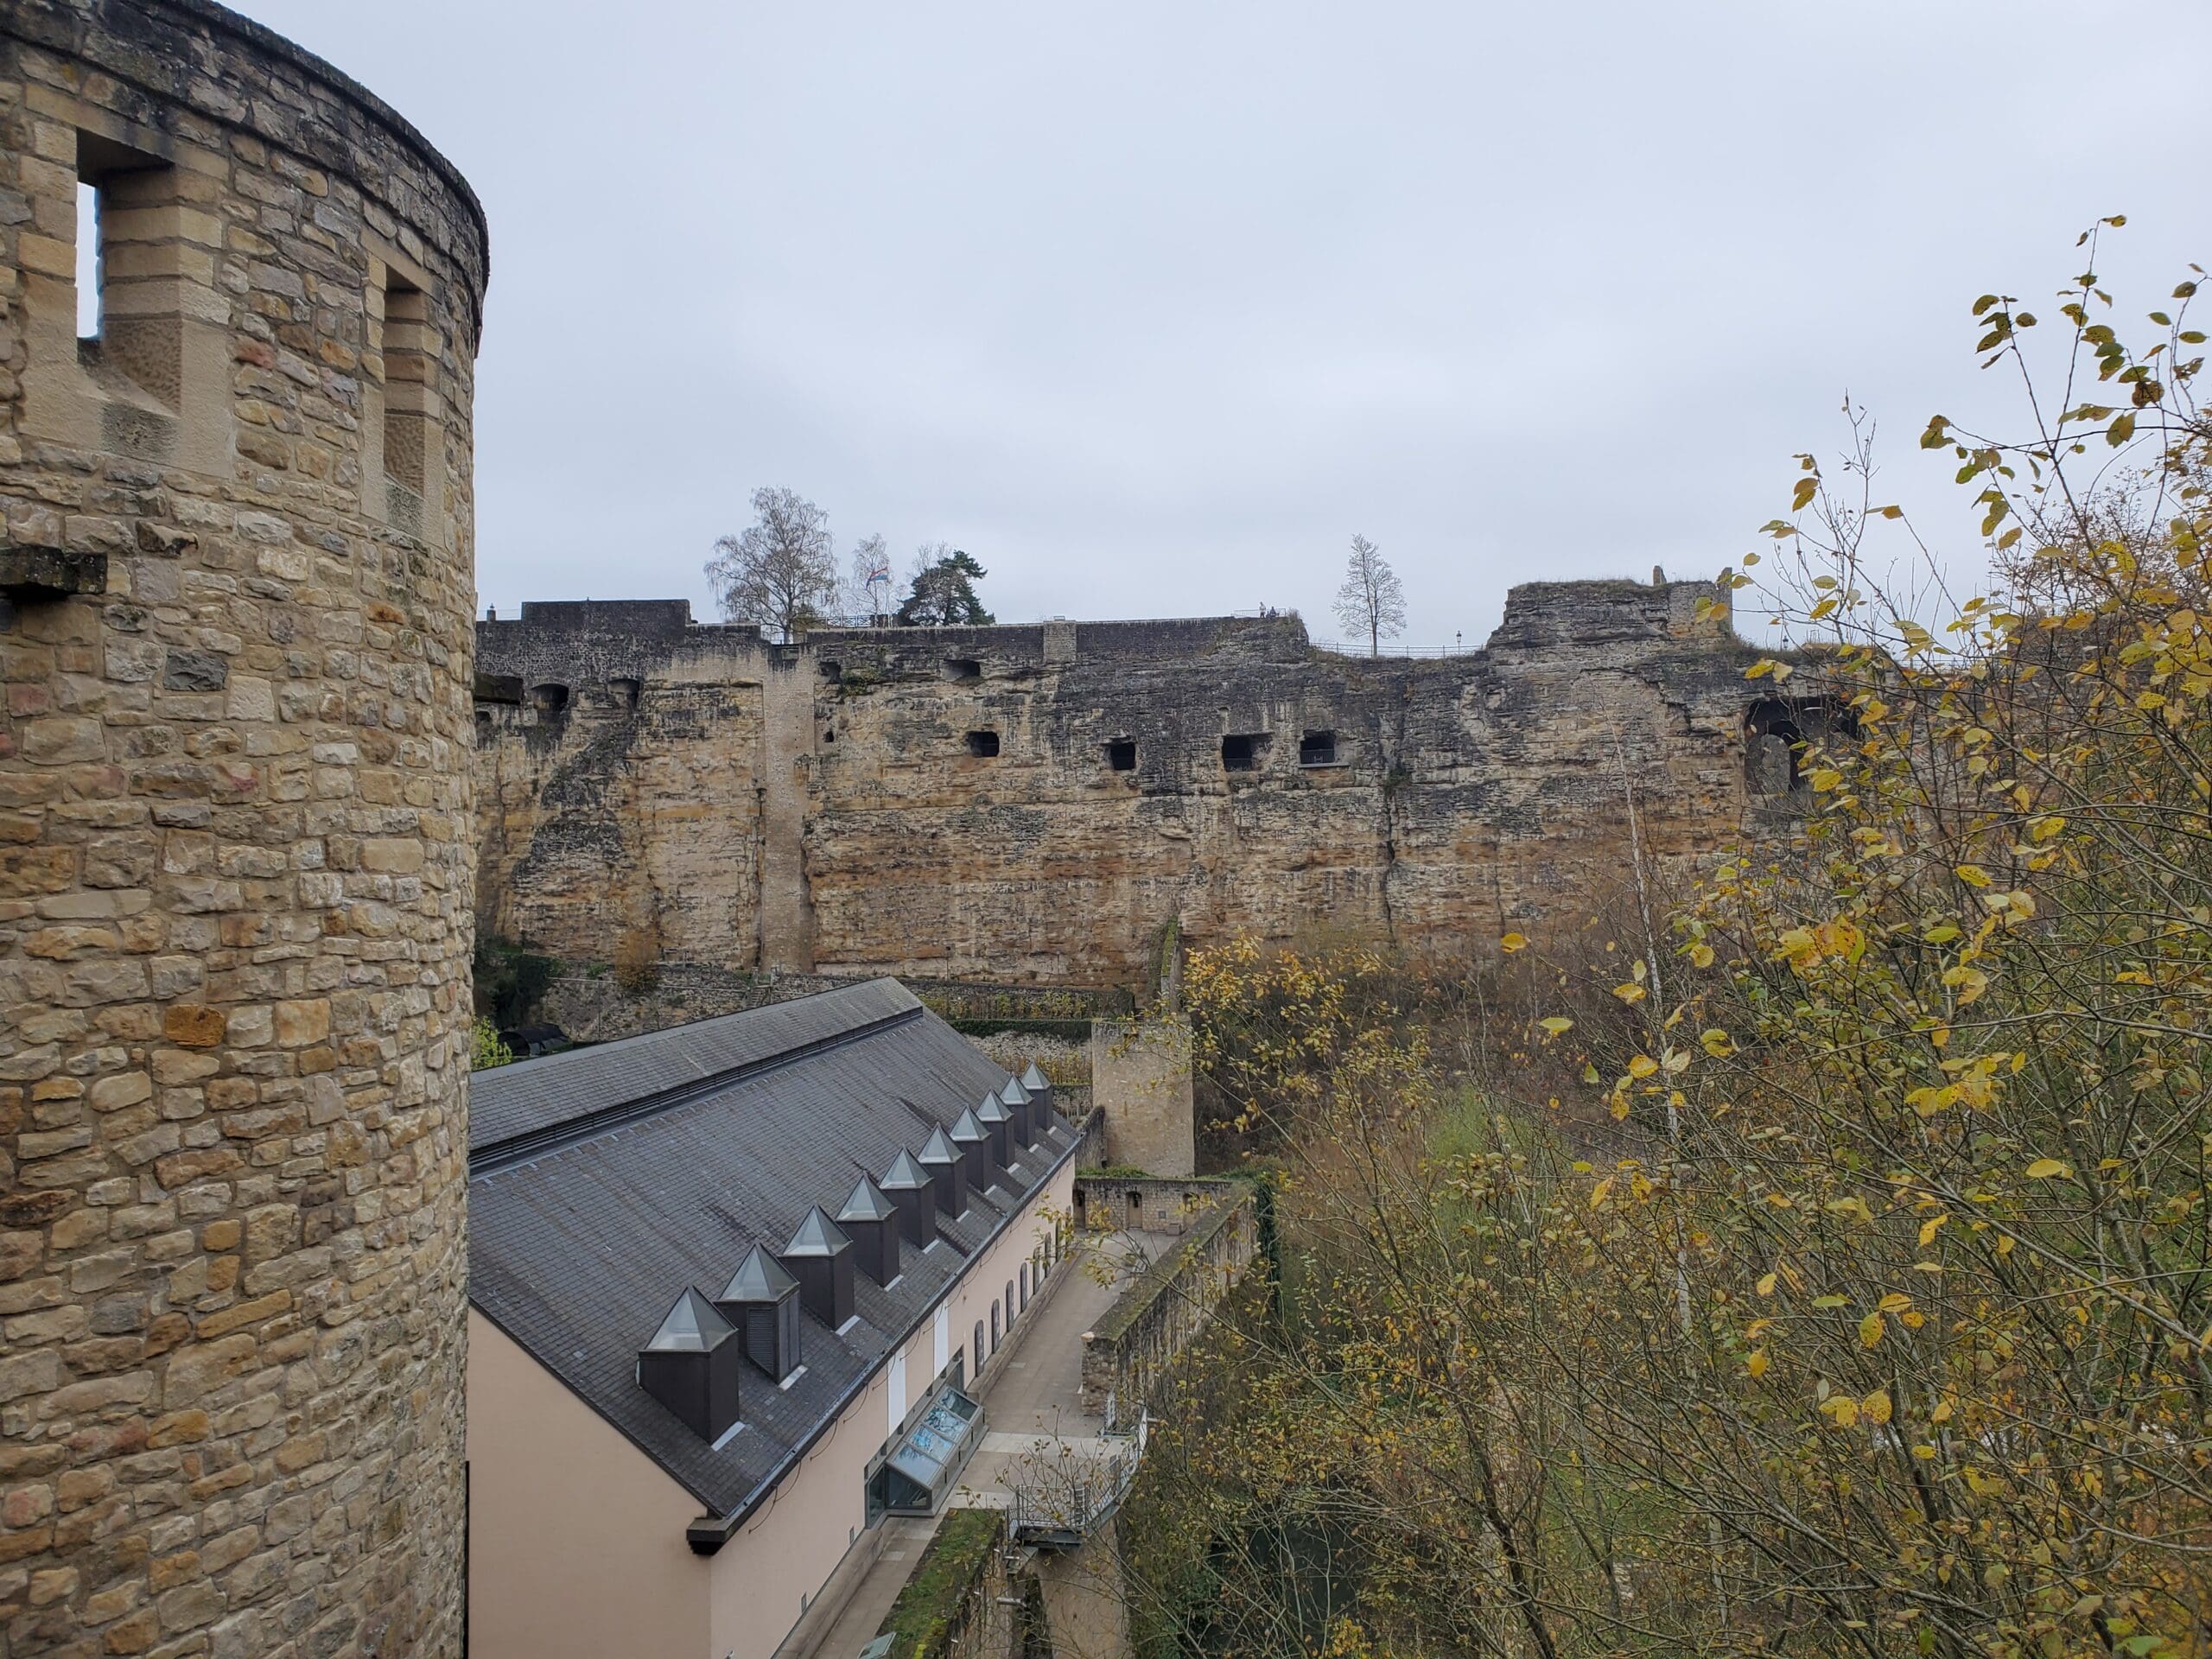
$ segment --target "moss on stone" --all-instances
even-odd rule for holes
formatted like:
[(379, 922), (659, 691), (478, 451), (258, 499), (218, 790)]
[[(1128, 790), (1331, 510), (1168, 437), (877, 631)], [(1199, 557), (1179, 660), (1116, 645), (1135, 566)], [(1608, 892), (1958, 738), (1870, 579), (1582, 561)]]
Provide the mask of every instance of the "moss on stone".
[(949, 1510), (877, 1634), (894, 1637), (888, 1659), (938, 1659), (948, 1653), (965, 1623), (969, 1603), (1004, 1538), (1004, 1515), (997, 1510)]

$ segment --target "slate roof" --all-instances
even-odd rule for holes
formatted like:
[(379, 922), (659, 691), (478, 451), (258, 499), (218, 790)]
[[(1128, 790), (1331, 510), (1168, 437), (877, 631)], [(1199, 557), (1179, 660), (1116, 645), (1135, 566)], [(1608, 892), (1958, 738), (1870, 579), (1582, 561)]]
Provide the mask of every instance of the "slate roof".
[(472, 1082), (469, 1290), (472, 1305), (642, 1449), (717, 1516), (735, 1518), (755, 1505), (906, 1334), (924, 1322), (966, 1264), (1077, 1147), (1075, 1132), (1063, 1122), (959, 1217), (934, 1216), (938, 1241), (923, 1251), (902, 1242), (901, 1274), (889, 1291), (855, 1274), (855, 1322), (841, 1334), (804, 1315), (799, 1375), (784, 1389), (747, 1360), (741, 1385), (741, 1428), (717, 1452), (636, 1384), (636, 1361), (684, 1290), (726, 1285), (755, 1244), (778, 1255), (811, 1216), (966, 1114), (969, 1103), (1007, 1080), (995, 1064), (889, 979), (478, 1073)]

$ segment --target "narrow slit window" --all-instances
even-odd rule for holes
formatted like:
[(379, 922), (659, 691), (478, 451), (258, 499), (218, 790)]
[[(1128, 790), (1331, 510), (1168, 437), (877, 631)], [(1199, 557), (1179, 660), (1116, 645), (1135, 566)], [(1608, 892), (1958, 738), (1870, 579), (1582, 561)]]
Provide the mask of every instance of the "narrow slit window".
[(1113, 740), (1106, 745), (1109, 768), (1116, 772), (1133, 772), (1136, 766), (1136, 745), (1133, 740)]
[(1306, 766), (1328, 766), (1335, 764), (1337, 760), (1336, 735), (1333, 731), (1306, 731), (1300, 740), (1300, 765)]
[(393, 277), (385, 292), (384, 357), (385, 385), (384, 411), (384, 469), (388, 479), (419, 496), (424, 488), (429, 372), (428, 297), (422, 290)]
[(1001, 745), (999, 734), (993, 730), (969, 731), (965, 739), (968, 752), (971, 756), (978, 758), (993, 758), (1000, 753)]
[(101, 243), (102, 193), (96, 182), (80, 180), (76, 188), (76, 228), (75, 267), (77, 335), (80, 340), (97, 340), (101, 334), (104, 312), (102, 287), (104, 276)]

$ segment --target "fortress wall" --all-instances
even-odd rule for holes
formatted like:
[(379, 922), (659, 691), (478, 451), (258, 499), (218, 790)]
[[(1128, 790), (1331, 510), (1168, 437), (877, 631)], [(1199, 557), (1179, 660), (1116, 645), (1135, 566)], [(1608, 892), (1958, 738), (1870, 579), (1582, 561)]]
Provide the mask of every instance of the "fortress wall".
[[(652, 934), (670, 958), (720, 964), (1100, 984), (1141, 983), (1169, 923), (1198, 943), (1251, 932), (1280, 941), (1330, 930), (1449, 949), (1544, 925), (1625, 878), (1629, 792), (1656, 861), (1688, 861), (1725, 841), (1743, 812), (1744, 647), (1719, 619), (1698, 615), (1708, 583), (1535, 583), (1516, 590), (1488, 647), (1453, 658), (1362, 659), (1313, 651), (1295, 617), (816, 632), (797, 646), (766, 646), (752, 630), (677, 626), (676, 607), (639, 612), (634, 629), (594, 606), (479, 626), (484, 672), (524, 681), (570, 662), (575, 679), (635, 677), (645, 688), (634, 716), (586, 689), (559, 717), (501, 705), (480, 727), (479, 786), (503, 804), (486, 845), (482, 918), (486, 929), (573, 960), (607, 960), (610, 938)], [(785, 724), (771, 762), (763, 687), (776, 690)], [(811, 746), (791, 739), (792, 696), (811, 702)], [(1224, 737), (1252, 739), (1249, 770), (1224, 760)], [(671, 721), (658, 699), (682, 697), (688, 717)], [(1333, 753), (1300, 753), (1324, 733)]]
[[(14, 0), (0, 10), (0, 1648), (9, 1653), (444, 1655), (459, 1651), (463, 1501), (464, 1206), (471, 882), (471, 385), (487, 264), (483, 215), (460, 176), (399, 118), (334, 69), (207, 0)], [(78, 340), (79, 183), (99, 188), (103, 313), (96, 339)]]

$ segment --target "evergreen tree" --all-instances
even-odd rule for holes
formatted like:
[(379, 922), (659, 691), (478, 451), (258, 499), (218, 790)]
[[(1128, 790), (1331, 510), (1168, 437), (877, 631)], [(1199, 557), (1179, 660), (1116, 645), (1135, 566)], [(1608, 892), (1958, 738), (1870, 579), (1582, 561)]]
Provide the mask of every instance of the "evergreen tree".
[(904, 626), (988, 626), (996, 620), (978, 598), (975, 586), (988, 572), (965, 550), (948, 549), (941, 543), (918, 551), (907, 595), (894, 615), (894, 624)]

